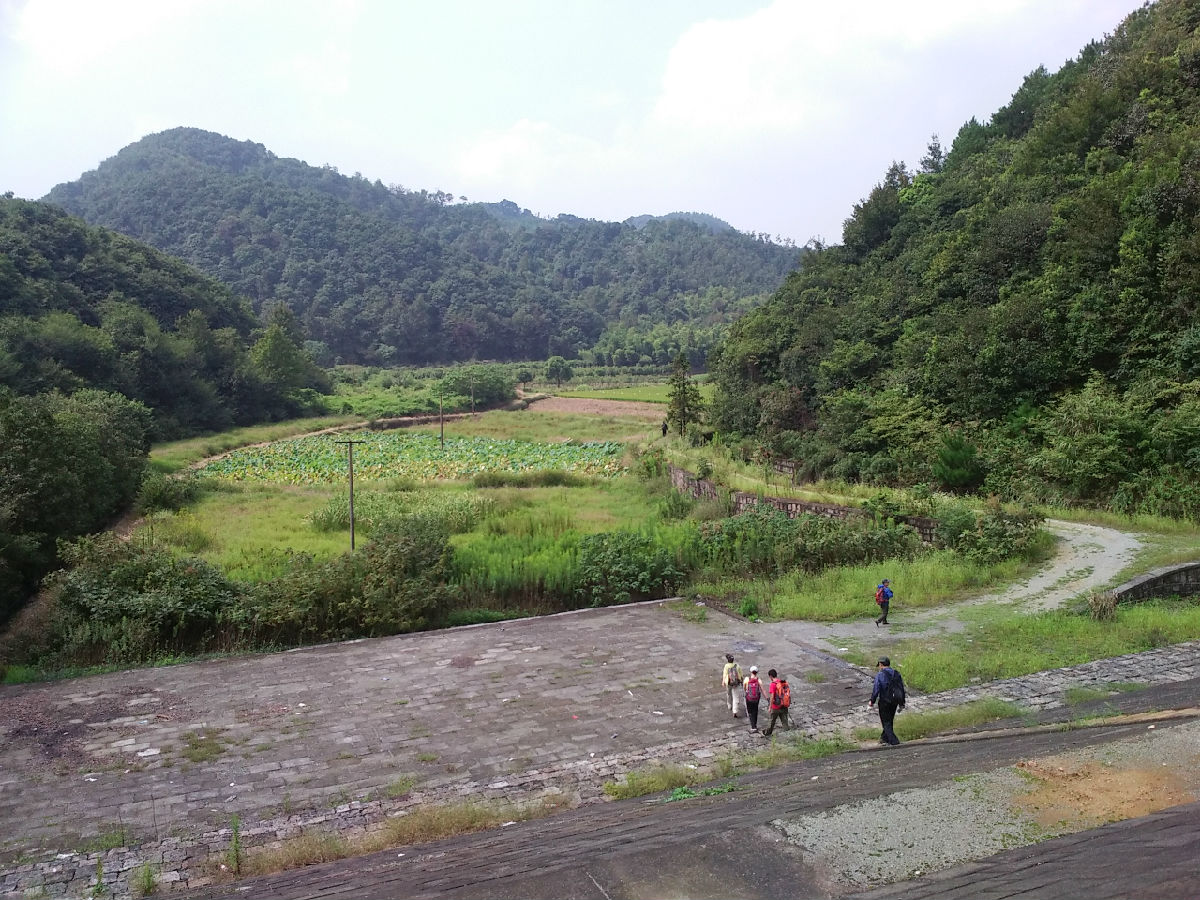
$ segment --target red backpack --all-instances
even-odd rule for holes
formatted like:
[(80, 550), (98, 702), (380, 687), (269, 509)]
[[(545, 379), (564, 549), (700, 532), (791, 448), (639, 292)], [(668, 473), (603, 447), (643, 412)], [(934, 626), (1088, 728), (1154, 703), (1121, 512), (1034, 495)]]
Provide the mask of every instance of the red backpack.
[(757, 675), (751, 675), (746, 682), (745, 693), (745, 699), (749, 702), (754, 702), (759, 700), (761, 695), (760, 693), (761, 687), (760, 682)]
[(780, 680), (779, 701), (779, 708), (786, 709), (790, 707), (790, 688), (786, 680)]

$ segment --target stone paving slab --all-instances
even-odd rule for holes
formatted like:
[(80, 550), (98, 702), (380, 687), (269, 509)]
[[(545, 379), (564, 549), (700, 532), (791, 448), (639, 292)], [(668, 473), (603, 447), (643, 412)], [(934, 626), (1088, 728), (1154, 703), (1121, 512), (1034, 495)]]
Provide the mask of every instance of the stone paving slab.
[[(742, 665), (776, 666), (792, 679), (794, 722), (809, 734), (843, 731), (873, 721), (865, 706), (872, 674), (797, 642), (785, 627), (752, 623), (708, 610), (705, 622), (677, 604), (643, 604), (176, 666), (114, 673), (66, 682), (0, 687), (0, 853), (14, 871), (50, 853), (69, 854), (63, 866), (95, 866), (96, 855), (81, 852), (101, 833), (121, 833), (127, 845), (145, 847), (158, 865), (164, 853), (187, 848), (185, 864), (166, 870), (186, 873), (189, 864), (227, 847), (230, 822), (237, 815), (247, 841), (266, 841), (318, 824), (361, 829), (415, 805), (467, 796), (520, 799), (555, 790), (585, 804), (602, 797), (602, 782), (659, 761), (703, 766), (731, 750), (760, 747), (763, 741), (727, 713), (719, 681), (724, 652), (734, 652)], [(1200, 672), (1200, 641), (1139, 655), (910, 700), (910, 710), (953, 705), (984, 695), (1009, 697), (1037, 709), (1060, 705), (1067, 687), (1121, 682), (1162, 683)]]

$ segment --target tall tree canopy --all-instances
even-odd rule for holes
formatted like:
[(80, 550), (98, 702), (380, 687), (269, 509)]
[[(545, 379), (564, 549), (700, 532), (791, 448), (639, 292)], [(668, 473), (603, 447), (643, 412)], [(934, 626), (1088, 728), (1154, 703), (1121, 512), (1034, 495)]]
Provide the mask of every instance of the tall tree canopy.
[[(1200, 509), (1200, 493), (1187, 487), (1185, 459), (1200, 463), (1200, 425), (1194, 400), (1200, 368), (1197, 290), (1200, 278), (1200, 51), (1194, 2), (1161, 0), (1133, 13), (1115, 32), (1052, 74), (1039, 67), (987, 124), (971, 119), (945, 153), (935, 140), (916, 174), (895, 163), (846, 221), (842, 246), (815, 248), (768, 303), (739, 322), (710, 362), (718, 384), (713, 413), (719, 429), (758, 435), (781, 451), (803, 459), (810, 473), (894, 483), (930, 480), (938, 454), (979, 452), (965, 480), (1004, 495), (1109, 501), (1122, 508), (1137, 508), (1147, 496), (1153, 509)], [(1082, 434), (1064, 426), (1070, 418), (1089, 424)], [(1114, 406), (1142, 411), (1133, 418), (1115, 415)], [(1092, 461), (1072, 467), (1069, 458)]]

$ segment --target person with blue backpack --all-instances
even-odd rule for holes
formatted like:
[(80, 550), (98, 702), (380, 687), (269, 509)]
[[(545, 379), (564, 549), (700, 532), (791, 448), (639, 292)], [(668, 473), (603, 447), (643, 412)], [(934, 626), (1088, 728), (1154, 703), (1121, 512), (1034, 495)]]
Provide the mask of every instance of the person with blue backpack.
[(889, 658), (885, 656), (878, 659), (872, 694), (868, 705), (873, 708), (878, 701), (878, 711), (882, 727), (880, 742), (896, 746), (900, 741), (894, 731), (894, 718), (898, 709), (903, 709), (906, 702), (906, 690), (901, 675), (891, 667)]
[(890, 602), (893, 596), (893, 592), (891, 588), (889, 579), (884, 578), (880, 584), (876, 586), (875, 600), (880, 609), (880, 616), (874, 620), (876, 626), (889, 624), (887, 619)]

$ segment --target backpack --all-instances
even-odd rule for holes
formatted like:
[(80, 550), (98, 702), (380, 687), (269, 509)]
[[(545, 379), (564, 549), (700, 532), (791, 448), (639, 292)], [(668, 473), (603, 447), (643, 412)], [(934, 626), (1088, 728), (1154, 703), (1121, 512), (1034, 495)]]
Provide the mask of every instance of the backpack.
[(902, 677), (899, 672), (891, 669), (891, 674), (882, 694), (884, 700), (891, 705), (900, 706), (905, 704), (906, 698), (906, 692)]
[(742, 681), (740, 669), (736, 663), (732, 663), (728, 670), (727, 683), (730, 687), (741, 685)]
[(745, 688), (745, 699), (749, 702), (755, 702), (759, 700), (761, 695), (761, 683), (756, 675), (751, 677), (746, 681)]
[(790, 706), (790, 688), (787, 681), (782, 680), (779, 682), (778, 701), (778, 706), (782, 709), (788, 709)]
[(881, 606), (885, 601), (884, 589), (882, 585), (877, 587), (875, 594), (875, 602)]

